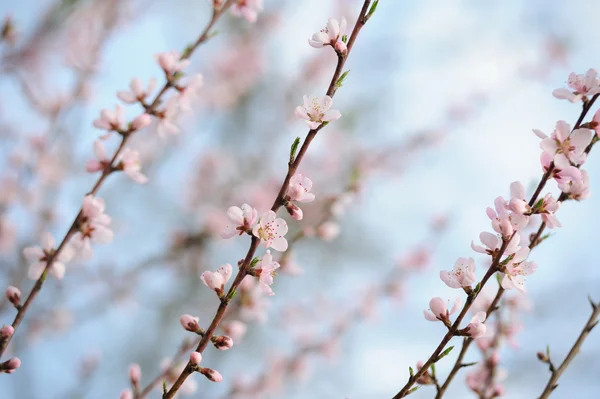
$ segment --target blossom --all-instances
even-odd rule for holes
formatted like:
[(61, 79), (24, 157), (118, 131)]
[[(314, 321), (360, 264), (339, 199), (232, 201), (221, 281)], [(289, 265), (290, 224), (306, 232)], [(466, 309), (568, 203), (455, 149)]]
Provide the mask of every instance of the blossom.
[(49, 271), (56, 279), (63, 279), (65, 272), (65, 263), (72, 259), (74, 254), (72, 249), (70, 246), (66, 245), (62, 248), (60, 253), (56, 256), (54, 256), (55, 252), (55, 243), (54, 239), (50, 233), (44, 233), (42, 236), (42, 243), (41, 247), (37, 246), (28, 247), (23, 250), (23, 253), (25, 257), (30, 263), (28, 274), (29, 278), (33, 280), (39, 279), (42, 275), (47, 265), (48, 261), (52, 260), (52, 264), (49, 269)]
[(108, 226), (111, 224), (111, 218), (104, 213), (105, 208), (105, 204), (103, 200), (90, 194), (84, 197), (81, 213), (78, 219), (78, 233), (72, 238), (72, 243), (75, 249), (79, 250), (83, 258), (88, 258), (92, 256), (91, 241), (103, 244), (109, 243), (113, 238), (113, 233)]
[(182, 72), (190, 63), (190, 59), (182, 59), (180, 54), (177, 50), (173, 50), (169, 52), (163, 52), (155, 55), (155, 59), (163, 70), (167, 75), (171, 76), (178, 72)]
[(598, 109), (594, 115), (592, 122), (593, 122), (593, 128), (596, 133), (597, 137), (599, 137), (600, 139), (600, 109)]
[(549, 192), (544, 198), (539, 209), (537, 209), (537, 213), (541, 213), (542, 220), (547, 226), (548, 228), (552, 229), (555, 227), (561, 227), (562, 225), (554, 215), (555, 212), (559, 209), (560, 203), (554, 199)]
[(298, 117), (306, 120), (310, 129), (317, 129), (322, 123), (334, 121), (340, 118), (341, 114), (339, 111), (330, 109), (332, 105), (332, 99), (330, 96), (326, 95), (322, 97), (317, 97), (305, 95), (303, 98), (304, 100), (304, 104), (296, 108), (295, 113)]
[(530, 251), (529, 247), (524, 247), (515, 253), (513, 258), (507, 263), (505, 274), (501, 284), (503, 288), (508, 290), (514, 288), (523, 293), (525, 292), (525, 280), (524, 276), (534, 273), (537, 268), (537, 264), (534, 262), (525, 262), (528, 256)]
[(289, 229), (285, 220), (280, 218), (276, 218), (276, 213), (273, 211), (269, 211), (260, 218), (259, 223), (252, 228), (253, 235), (261, 239), (262, 245), (266, 248), (270, 247), (278, 251), (287, 251), (288, 243), (284, 236)]
[(578, 129), (571, 131), (570, 125), (566, 122), (561, 120), (557, 122), (554, 131), (550, 138), (538, 130), (533, 130), (542, 140), (540, 144), (541, 149), (553, 156), (555, 162), (560, 162), (563, 166), (566, 162), (559, 158), (567, 158), (568, 161), (579, 165), (584, 163), (587, 156), (585, 152), (586, 147), (590, 144), (593, 134), (591, 130), (587, 129)]
[(251, 230), (258, 218), (257, 210), (247, 204), (243, 204), (241, 207), (233, 206), (228, 209), (227, 214), (229, 219), (233, 224), (227, 225), (226, 230), (221, 233), (221, 238), (230, 238), (236, 235), (241, 235), (245, 232)]
[(200, 328), (198, 322), (199, 324), (199, 318), (197, 317), (192, 316), (188, 314), (185, 314), (180, 317), (180, 323), (185, 330), (188, 331), (193, 332), (197, 332)]
[(198, 97), (198, 93), (204, 84), (204, 80), (203, 75), (199, 74), (195, 74), (185, 86), (179, 89), (178, 104), (181, 109), (185, 111), (189, 111), (192, 109), (191, 105), (191, 101)]
[(144, 90), (143, 84), (140, 78), (133, 78), (130, 83), (130, 91), (118, 91), (117, 94), (118, 98), (124, 102), (129, 104), (133, 104), (137, 102), (142, 102), (152, 93), (156, 86), (156, 80), (153, 76), (150, 80), (146, 89)]
[(552, 162), (554, 162), (554, 168), (552, 171), (552, 176), (556, 181), (559, 184), (567, 183), (573, 180), (581, 179), (581, 173), (580, 169), (570, 164), (570, 162), (564, 157), (560, 157), (556, 159), (556, 163), (552, 155), (546, 152), (542, 152), (540, 159), (541, 164), (544, 171), (546, 174), (550, 169)]
[[(100, 114), (100, 117), (93, 122), (93, 126), (97, 128), (109, 131), (123, 131), (125, 123), (124, 118), (124, 108), (120, 105), (116, 105), (114, 113), (107, 109), (103, 109)], [(109, 136), (107, 135), (101, 137), (106, 138)]]
[(478, 338), (484, 335), (486, 331), (486, 326), (484, 322), (486, 318), (486, 313), (482, 311), (478, 311), (474, 316), (466, 328), (466, 333), (472, 338)]
[(347, 21), (343, 16), (339, 21), (333, 18), (329, 18), (326, 27), (313, 35), (311, 39), (309, 39), (309, 43), (312, 47), (319, 48), (330, 45), (340, 52), (344, 53), (348, 50), (342, 39), (347, 28)]
[(450, 311), (448, 311), (446, 304), (444, 300), (438, 297), (434, 297), (429, 301), (430, 311), (424, 311), (424, 315), (427, 320), (432, 321), (443, 321), (445, 324), (449, 324), (449, 316), (456, 312), (461, 305), (461, 300), (457, 297)]
[(523, 185), (520, 182), (516, 181), (511, 184), (510, 188), (511, 194), (511, 199), (509, 202), (509, 208), (510, 210), (519, 214), (525, 214), (531, 212), (531, 208), (528, 203), (525, 199), (525, 190)]
[(120, 155), (120, 163), (118, 167), (121, 170), (133, 180), (138, 183), (141, 184), (148, 182), (148, 178), (143, 174), (141, 172), (141, 164), (139, 159), (140, 155), (138, 151), (128, 148), (124, 148)]
[(274, 281), (275, 270), (279, 268), (280, 266), (278, 262), (274, 261), (272, 256), (269, 250), (267, 250), (261, 261), (258, 262), (254, 270), (259, 279), (261, 289), (265, 294), (273, 297), (274, 293), (270, 287)]
[[(487, 232), (481, 232), (480, 235), (480, 241), (486, 246), (484, 247), (476, 245), (472, 240), (471, 247), (474, 251), (494, 256), (501, 247), (503, 243), (502, 238), (497, 235)], [(505, 249), (504, 253), (508, 255), (515, 253), (519, 249), (520, 237), (518, 232), (513, 235), (511, 240)]]
[(140, 130), (148, 126), (152, 123), (152, 119), (150, 115), (147, 113), (142, 113), (142, 114), (138, 116), (131, 122), (130, 126), (131, 130), (135, 131)]
[(105, 149), (103, 143), (99, 140), (94, 141), (94, 152), (96, 159), (87, 161), (86, 164), (86, 171), (89, 173), (93, 173), (97, 172), (102, 171), (109, 165), (110, 165), (110, 161), (106, 155)]
[(258, 12), (262, 11), (263, 5), (263, 0), (237, 0), (235, 4), (232, 6), (231, 11), (235, 16), (241, 16), (246, 19), (249, 23), (253, 23), (257, 20)]
[(465, 259), (467, 258), (458, 258), (452, 271), (440, 271), (440, 277), (443, 282), (451, 288), (469, 287), (476, 281), (475, 268), (475, 263), (473, 258)]
[(173, 122), (177, 117), (179, 113), (179, 107), (178, 102), (176, 97), (172, 97), (167, 103), (162, 111), (158, 111), (157, 115), (159, 118), (157, 125), (157, 132), (160, 137), (164, 137), (168, 135), (176, 135), (180, 133), (180, 128)]
[(569, 195), (569, 197), (578, 201), (589, 198), (590, 192), (589, 177), (587, 171), (581, 169), (581, 178), (579, 179), (569, 181), (558, 185), (562, 192)]
[(579, 101), (584, 97), (591, 96), (600, 93), (600, 85), (597, 76), (597, 71), (593, 69), (589, 69), (585, 75), (572, 73), (569, 76), (568, 81), (568, 85), (571, 90), (564, 88), (554, 90), (552, 94), (555, 98), (562, 99), (566, 99), (574, 103)]
[(205, 285), (212, 290), (214, 290), (219, 296), (223, 295), (224, 286), (228, 281), (232, 274), (232, 266), (229, 264), (225, 264), (218, 268), (216, 272), (207, 271), (203, 272), (200, 278)]
[(307, 177), (301, 174), (295, 174), (290, 180), (288, 189), (287, 194), (288, 200), (297, 202), (306, 203), (314, 201), (315, 195), (309, 192), (312, 187), (312, 181)]

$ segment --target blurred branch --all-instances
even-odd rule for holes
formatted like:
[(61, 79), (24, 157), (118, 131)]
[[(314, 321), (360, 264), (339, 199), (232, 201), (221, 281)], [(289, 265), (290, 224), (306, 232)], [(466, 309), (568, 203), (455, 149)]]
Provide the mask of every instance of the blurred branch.
[(539, 353), (538, 356), (542, 362), (549, 364), (551, 376), (544, 390), (538, 399), (547, 399), (550, 395), (558, 386), (558, 380), (564, 371), (568, 368), (570, 364), (579, 352), (582, 345), (585, 340), (594, 327), (599, 323), (598, 319), (600, 316), (600, 303), (595, 303), (590, 299), (590, 303), (592, 307), (592, 312), (587, 322), (574, 344), (565, 358), (558, 368), (555, 367), (550, 358), (548, 349), (546, 356), (542, 353), (542, 358)]

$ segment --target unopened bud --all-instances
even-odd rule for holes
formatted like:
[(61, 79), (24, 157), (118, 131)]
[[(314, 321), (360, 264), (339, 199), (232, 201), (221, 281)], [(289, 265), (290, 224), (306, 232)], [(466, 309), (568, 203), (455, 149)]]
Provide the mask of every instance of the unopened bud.
[(129, 377), (133, 385), (136, 386), (138, 385), (141, 379), (141, 369), (139, 365), (135, 363), (130, 365), (129, 370)]
[(4, 325), (0, 330), (0, 338), (3, 339), (9, 338), (13, 335), (15, 330), (14, 329), (11, 325)]
[(537, 357), (540, 361), (544, 362), (548, 362), (549, 359), (548, 358), (546, 354), (540, 351), (540, 352), (537, 353)]
[(2, 363), (0, 363), (0, 371), (2, 372), (9, 373), (9, 374), (14, 372), (14, 371), (20, 367), (21, 363), (20, 359), (16, 357), (14, 357)]
[(213, 344), (217, 349), (222, 350), (226, 350), (230, 349), (233, 345), (234, 342), (233, 342), (232, 338), (226, 335), (222, 335), (222, 336), (213, 337), (212, 340)]
[(5, 294), (6, 297), (15, 307), (20, 305), (21, 293), (21, 291), (17, 288), (13, 286), (10, 286), (6, 289)]
[(133, 399), (134, 397), (133, 393), (130, 389), (126, 389), (122, 391), (119, 397), (119, 399)]
[(188, 314), (185, 314), (180, 317), (180, 322), (183, 328), (188, 331), (193, 332), (197, 332), (200, 328), (198, 322), (199, 322), (199, 318), (198, 317), (194, 317)]
[(199, 372), (204, 375), (210, 380), (214, 382), (220, 382), (224, 379), (223, 378), (220, 373), (215, 370), (208, 368), (200, 368)]
[(287, 202), (286, 205), (286, 209), (289, 214), (296, 220), (298, 220), (298, 221), (303, 219), (303, 212), (298, 206), (291, 202)]
[(201, 363), (202, 359), (202, 354), (198, 352), (195, 351), (190, 354), (190, 362), (195, 366), (197, 366)]

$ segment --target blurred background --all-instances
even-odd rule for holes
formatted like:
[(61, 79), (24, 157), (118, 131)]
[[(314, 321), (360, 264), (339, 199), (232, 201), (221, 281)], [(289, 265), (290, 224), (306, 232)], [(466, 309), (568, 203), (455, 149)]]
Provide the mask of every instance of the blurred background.
[[(248, 330), (227, 353), (208, 347), (202, 364), (223, 373), (224, 381), (216, 385), (200, 375), (192, 376), (181, 398), (390, 398), (401, 388), (418, 360), (425, 360), (445, 333), (444, 325), (423, 319), (430, 297), (453, 298), (458, 294), (441, 283), (438, 271), (452, 268), (457, 257), (475, 257), (481, 278), (489, 261), (471, 250), (469, 243), (491, 227), (484, 210), (498, 195), (509, 197), (509, 183), (519, 179), (531, 193), (541, 175), (539, 140), (531, 131), (532, 127), (550, 133), (559, 118), (574, 124), (580, 106), (552, 98), (552, 89), (565, 86), (568, 74), (600, 66), (599, 31), (589, 19), (600, 12), (600, 4), (592, 1), (518, 1), (428, 0), (410, 3), (382, 0), (376, 13), (359, 36), (346, 66), (351, 72), (333, 102), (344, 116), (320, 131), (299, 171), (313, 179), (316, 202), (303, 206), (304, 221), (289, 220), (291, 250), (279, 258), (283, 266), (274, 283), (275, 297), (261, 297), (254, 291), (240, 292), (227, 318), (228, 333), (241, 335), (240, 321)], [(345, 16), (352, 25), (363, 2), (352, 0), (266, 0), (255, 25), (229, 13), (217, 25), (218, 34), (196, 52), (186, 72), (204, 74), (205, 83), (190, 111), (179, 118), (182, 134), (161, 139), (152, 126), (133, 137), (150, 183), (139, 186), (120, 173), (110, 177), (98, 194), (105, 199), (116, 237), (110, 245), (95, 246), (93, 260), (70, 262), (64, 280), (49, 279), (9, 347), (24, 363), (15, 374), (0, 376), (1, 398), (116, 398), (129, 384), (127, 369), (132, 362), (141, 364), (143, 387), (151, 381), (190, 335), (178, 324), (181, 313), (200, 316), (200, 326), (208, 326), (219, 301), (201, 282), (198, 275), (226, 263), (234, 264), (246, 254), (249, 238), (220, 239), (228, 206), (249, 203), (263, 213), (270, 207), (285, 173), (290, 144), (308, 129), (293, 113), (305, 94), (324, 95), (336, 63), (334, 51), (309, 47), (307, 39), (332, 17)], [(182, 48), (194, 41), (211, 16), (207, 0), (28, 0), (0, 2), (0, 17), (11, 17), (16, 33), (0, 45), (0, 285), (16, 285), (26, 296), (34, 282), (27, 278), (28, 262), (21, 256), (23, 247), (39, 244), (42, 231), (61, 239), (97, 177), (84, 172), (99, 131), (91, 126), (102, 108), (113, 108), (133, 77), (165, 83), (153, 54)], [(563, 226), (529, 256), (540, 266), (527, 282), (528, 296), (509, 292), (510, 302), (489, 325), (508, 325), (500, 361), (506, 398), (530, 398), (538, 396), (549, 378), (547, 367), (535, 358), (549, 344), (555, 361), (562, 360), (589, 316), (588, 296), (600, 301), (600, 272), (594, 232), (600, 221), (598, 196), (565, 204), (557, 215)], [(594, 331), (552, 395), (556, 398), (598, 398), (600, 333)], [(462, 370), (448, 391), (447, 398), (477, 397), (464, 384), (468, 369)], [(593, 192), (600, 181), (600, 155), (593, 152), (586, 164)], [(445, 378), (455, 359), (455, 352), (437, 364), (438, 375)], [(2, 300), (0, 323), (12, 323), (15, 310)], [(435, 390), (426, 385), (410, 397), (433, 398)], [(479, 361), (481, 352), (473, 345), (466, 361)], [(129, 119), (141, 112), (138, 105), (125, 106)], [(106, 143), (111, 153), (118, 143), (114, 138)], [(147, 397), (161, 397), (158, 388)]]

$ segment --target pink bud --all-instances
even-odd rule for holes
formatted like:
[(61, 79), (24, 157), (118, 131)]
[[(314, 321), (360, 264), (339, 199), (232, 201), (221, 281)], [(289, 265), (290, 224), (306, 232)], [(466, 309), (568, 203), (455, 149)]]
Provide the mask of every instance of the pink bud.
[(0, 338), (6, 339), (4, 338), (9, 338), (13, 335), (15, 330), (14, 329), (11, 325), (4, 325), (0, 330)]
[(13, 286), (9, 286), (6, 290), (5, 295), (8, 300), (15, 306), (17, 306), (20, 304), (21, 292), (19, 289)]
[(150, 125), (152, 121), (152, 119), (150, 115), (146, 113), (140, 115), (134, 119), (130, 127), (134, 130), (140, 130)]
[(130, 389), (126, 389), (121, 392), (119, 399), (133, 399), (134, 397), (132, 392)]
[(14, 371), (20, 367), (21, 363), (20, 359), (16, 357), (14, 357), (0, 364), (0, 370), (4, 372), (9, 374), (14, 372)]
[(447, 312), (447, 308), (446, 304), (444, 300), (438, 297), (436, 297), (431, 299), (430, 304), (429, 302), (430, 309), (435, 316), (438, 317), (444, 318), (445, 317)]
[(214, 382), (220, 382), (224, 379), (223, 378), (220, 373), (215, 370), (208, 368), (200, 368), (199, 372), (204, 375), (210, 380)]
[(234, 342), (233, 342), (232, 338), (226, 335), (222, 335), (214, 338), (213, 343), (216, 348), (220, 350), (227, 350), (231, 348), (232, 347)]
[(130, 365), (129, 370), (129, 377), (131, 381), (134, 386), (138, 384), (140, 384), (139, 383), (141, 379), (141, 369), (139, 365), (135, 363)]
[(185, 314), (180, 317), (180, 322), (183, 328), (188, 331), (193, 332), (197, 332), (200, 328), (198, 322), (199, 322), (199, 318), (198, 317), (194, 317), (188, 314)]
[(190, 354), (190, 361), (193, 365), (197, 366), (201, 363), (202, 359), (202, 354), (198, 352), (195, 351)]
[(293, 218), (298, 221), (303, 219), (303, 211), (296, 205), (289, 201), (286, 205), (286, 209), (287, 211), (292, 217)]
[(346, 54), (347, 52), (347, 45), (343, 42), (340, 40), (338, 40), (335, 44), (334, 48), (335, 48), (336, 51), (341, 53), (342, 54)]

